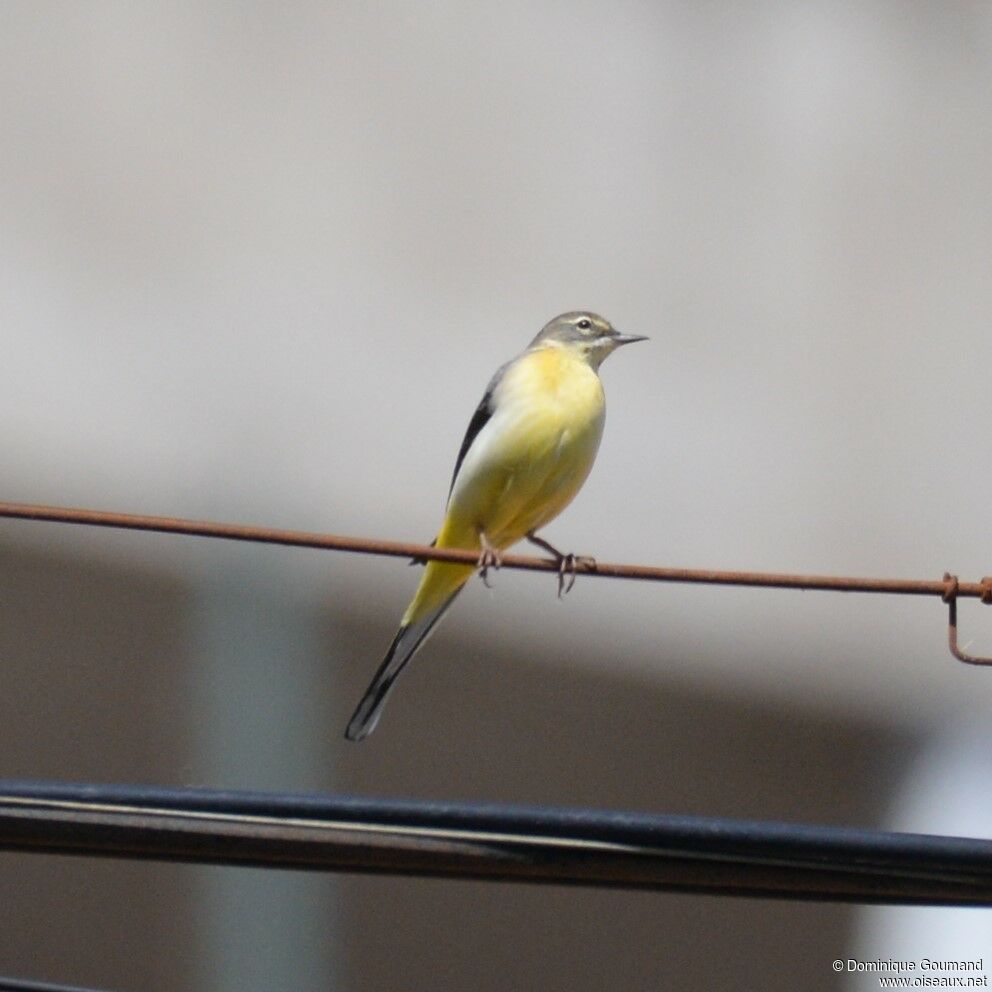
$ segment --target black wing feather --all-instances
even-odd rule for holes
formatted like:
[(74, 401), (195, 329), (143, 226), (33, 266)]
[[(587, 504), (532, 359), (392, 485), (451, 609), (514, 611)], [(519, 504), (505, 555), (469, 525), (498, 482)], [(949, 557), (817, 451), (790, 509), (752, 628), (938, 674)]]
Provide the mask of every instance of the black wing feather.
[(473, 442), (494, 414), (494, 392), (506, 369), (510, 363), (509, 362), (499, 368), (488, 385), (484, 395), (472, 417), (457, 457), (449, 491), (449, 499), (463, 461)]

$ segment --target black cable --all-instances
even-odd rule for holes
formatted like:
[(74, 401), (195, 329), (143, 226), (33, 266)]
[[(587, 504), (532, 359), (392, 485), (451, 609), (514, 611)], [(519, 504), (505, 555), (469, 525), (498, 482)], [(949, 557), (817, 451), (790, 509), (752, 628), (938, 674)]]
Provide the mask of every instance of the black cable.
[(18, 979), (0, 976), (0, 992), (100, 992), (95, 989), (38, 981)]
[(0, 780), (0, 850), (265, 867), (583, 885), (866, 903), (950, 905), (992, 905), (992, 841), (819, 826), (591, 810), (342, 797)]

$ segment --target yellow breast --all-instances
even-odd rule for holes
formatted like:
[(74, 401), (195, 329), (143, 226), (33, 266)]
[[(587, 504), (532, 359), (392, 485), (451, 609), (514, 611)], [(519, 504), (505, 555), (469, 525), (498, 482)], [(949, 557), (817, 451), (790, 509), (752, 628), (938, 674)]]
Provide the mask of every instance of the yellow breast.
[(602, 433), (605, 411), (603, 391), (597, 374), (582, 357), (563, 347), (547, 346), (530, 351), (508, 367), (494, 394), (495, 413), (465, 459), (449, 504), (448, 518), (439, 539), (445, 544), (463, 546), (482, 530), (495, 547), (505, 548), (552, 520), (575, 496), (592, 467)]
[(549, 415), (558, 419), (563, 426), (579, 427), (601, 416), (604, 405), (602, 385), (597, 374), (582, 357), (566, 347), (546, 346), (527, 353), (516, 363), (509, 368), (500, 389), (500, 401), (532, 403)]

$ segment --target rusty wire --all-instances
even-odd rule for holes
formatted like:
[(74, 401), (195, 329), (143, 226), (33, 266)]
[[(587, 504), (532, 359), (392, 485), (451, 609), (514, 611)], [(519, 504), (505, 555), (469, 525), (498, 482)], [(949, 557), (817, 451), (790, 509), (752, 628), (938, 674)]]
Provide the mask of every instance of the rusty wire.
[[(992, 576), (985, 576), (978, 582), (962, 582), (948, 572), (940, 579), (906, 579), (681, 568), (608, 563), (580, 557), (574, 564), (574, 571), (580, 575), (659, 582), (921, 596), (939, 596), (949, 607), (948, 642), (952, 655), (968, 664), (992, 664), (992, 659), (968, 654), (958, 647), (956, 605), (958, 598), (976, 598), (987, 604), (992, 603)], [(419, 560), (431, 560), (476, 565), (480, 557), (477, 551), (435, 547), (414, 543), (175, 518), (7, 502), (0, 502), (0, 517), (86, 525), (387, 556)], [(559, 572), (561, 563), (552, 559), (512, 554), (501, 556), (501, 568)]]

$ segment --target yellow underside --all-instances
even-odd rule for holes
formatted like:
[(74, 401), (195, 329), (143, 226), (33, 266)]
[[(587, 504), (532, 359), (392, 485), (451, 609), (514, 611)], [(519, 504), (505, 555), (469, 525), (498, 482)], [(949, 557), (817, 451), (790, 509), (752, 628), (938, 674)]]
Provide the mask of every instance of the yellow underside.
[[(481, 552), (483, 534), (491, 547), (504, 550), (556, 517), (573, 499), (592, 468), (602, 431), (604, 412), (603, 392), (598, 376), (582, 358), (561, 347), (545, 347), (528, 353), (508, 368), (496, 394), (496, 413), (476, 440), (462, 464), (437, 541), (438, 547), (458, 547)], [(443, 605), (473, 574), (474, 567), (430, 561), (403, 621), (404, 625), (419, 619)]]

